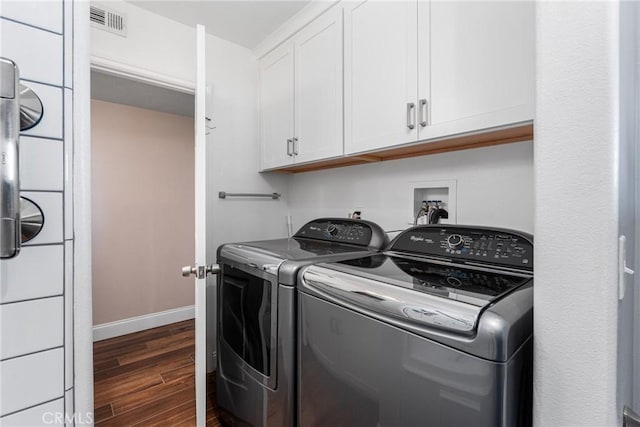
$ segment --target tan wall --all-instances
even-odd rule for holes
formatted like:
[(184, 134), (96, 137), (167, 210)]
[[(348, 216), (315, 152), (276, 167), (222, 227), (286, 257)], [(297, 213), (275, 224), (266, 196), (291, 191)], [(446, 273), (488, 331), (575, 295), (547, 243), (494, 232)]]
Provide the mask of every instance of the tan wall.
[(180, 277), (180, 268), (194, 261), (194, 231), (193, 118), (180, 116), (100, 101), (92, 99), (92, 155), (93, 311), (94, 325), (194, 304), (193, 281)]

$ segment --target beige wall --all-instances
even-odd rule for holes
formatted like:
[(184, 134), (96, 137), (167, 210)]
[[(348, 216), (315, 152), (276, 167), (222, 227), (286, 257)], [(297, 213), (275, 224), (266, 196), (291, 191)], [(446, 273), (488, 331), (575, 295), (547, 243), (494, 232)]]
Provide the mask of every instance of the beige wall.
[(194, 261), (194, 233), (193, 118), (180, 116), (100, 101), (92, 99), (92, 151), (93, 315), (95, 325), (194, 304), (192, 280), (180, 277), (180, 268)]

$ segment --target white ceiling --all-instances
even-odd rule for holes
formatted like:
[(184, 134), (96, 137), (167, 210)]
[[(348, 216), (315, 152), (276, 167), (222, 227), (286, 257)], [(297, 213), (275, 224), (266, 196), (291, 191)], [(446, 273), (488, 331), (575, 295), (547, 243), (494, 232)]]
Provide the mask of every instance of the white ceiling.
[(299, 0), (277, 1), (266, 0), (262, 1), (238, 0), (201, 0), (197, 1), (187, 0), (127, 0), (132, 4), (181, 23), (191, 26), (198, 24), (205, 24), (208, 33), (252, 49), (256, 47), (262, 40), (309, 3), (309, 0)]

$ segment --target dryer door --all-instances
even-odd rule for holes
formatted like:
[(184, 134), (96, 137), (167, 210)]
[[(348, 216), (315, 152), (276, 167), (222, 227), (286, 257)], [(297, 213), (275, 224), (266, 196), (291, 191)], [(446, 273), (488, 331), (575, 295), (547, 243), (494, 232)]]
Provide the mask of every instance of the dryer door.
[(255, 380), (271, 389), (276, 387), (276, 375), (277, 309), (277, 281), (275, 276), (257, 270), (249, 272), (228, 264), (223, 264), (219, 290), (219, 358), (222, 376), (235, 377), (233, 367), (240, 367), (242, 374), (238, 373), (236, 380), (240, 381), (247, 374)]

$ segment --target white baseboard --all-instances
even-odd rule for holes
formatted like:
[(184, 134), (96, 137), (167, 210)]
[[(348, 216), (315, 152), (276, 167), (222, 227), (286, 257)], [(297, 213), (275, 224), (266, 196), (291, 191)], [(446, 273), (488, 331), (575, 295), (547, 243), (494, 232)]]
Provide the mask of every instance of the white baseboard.
[(195, 318), (195, 307), (193, 305), (130, 318), (98, 325), (93, 327), (93, 342), (98, 341), (165, 325)]

